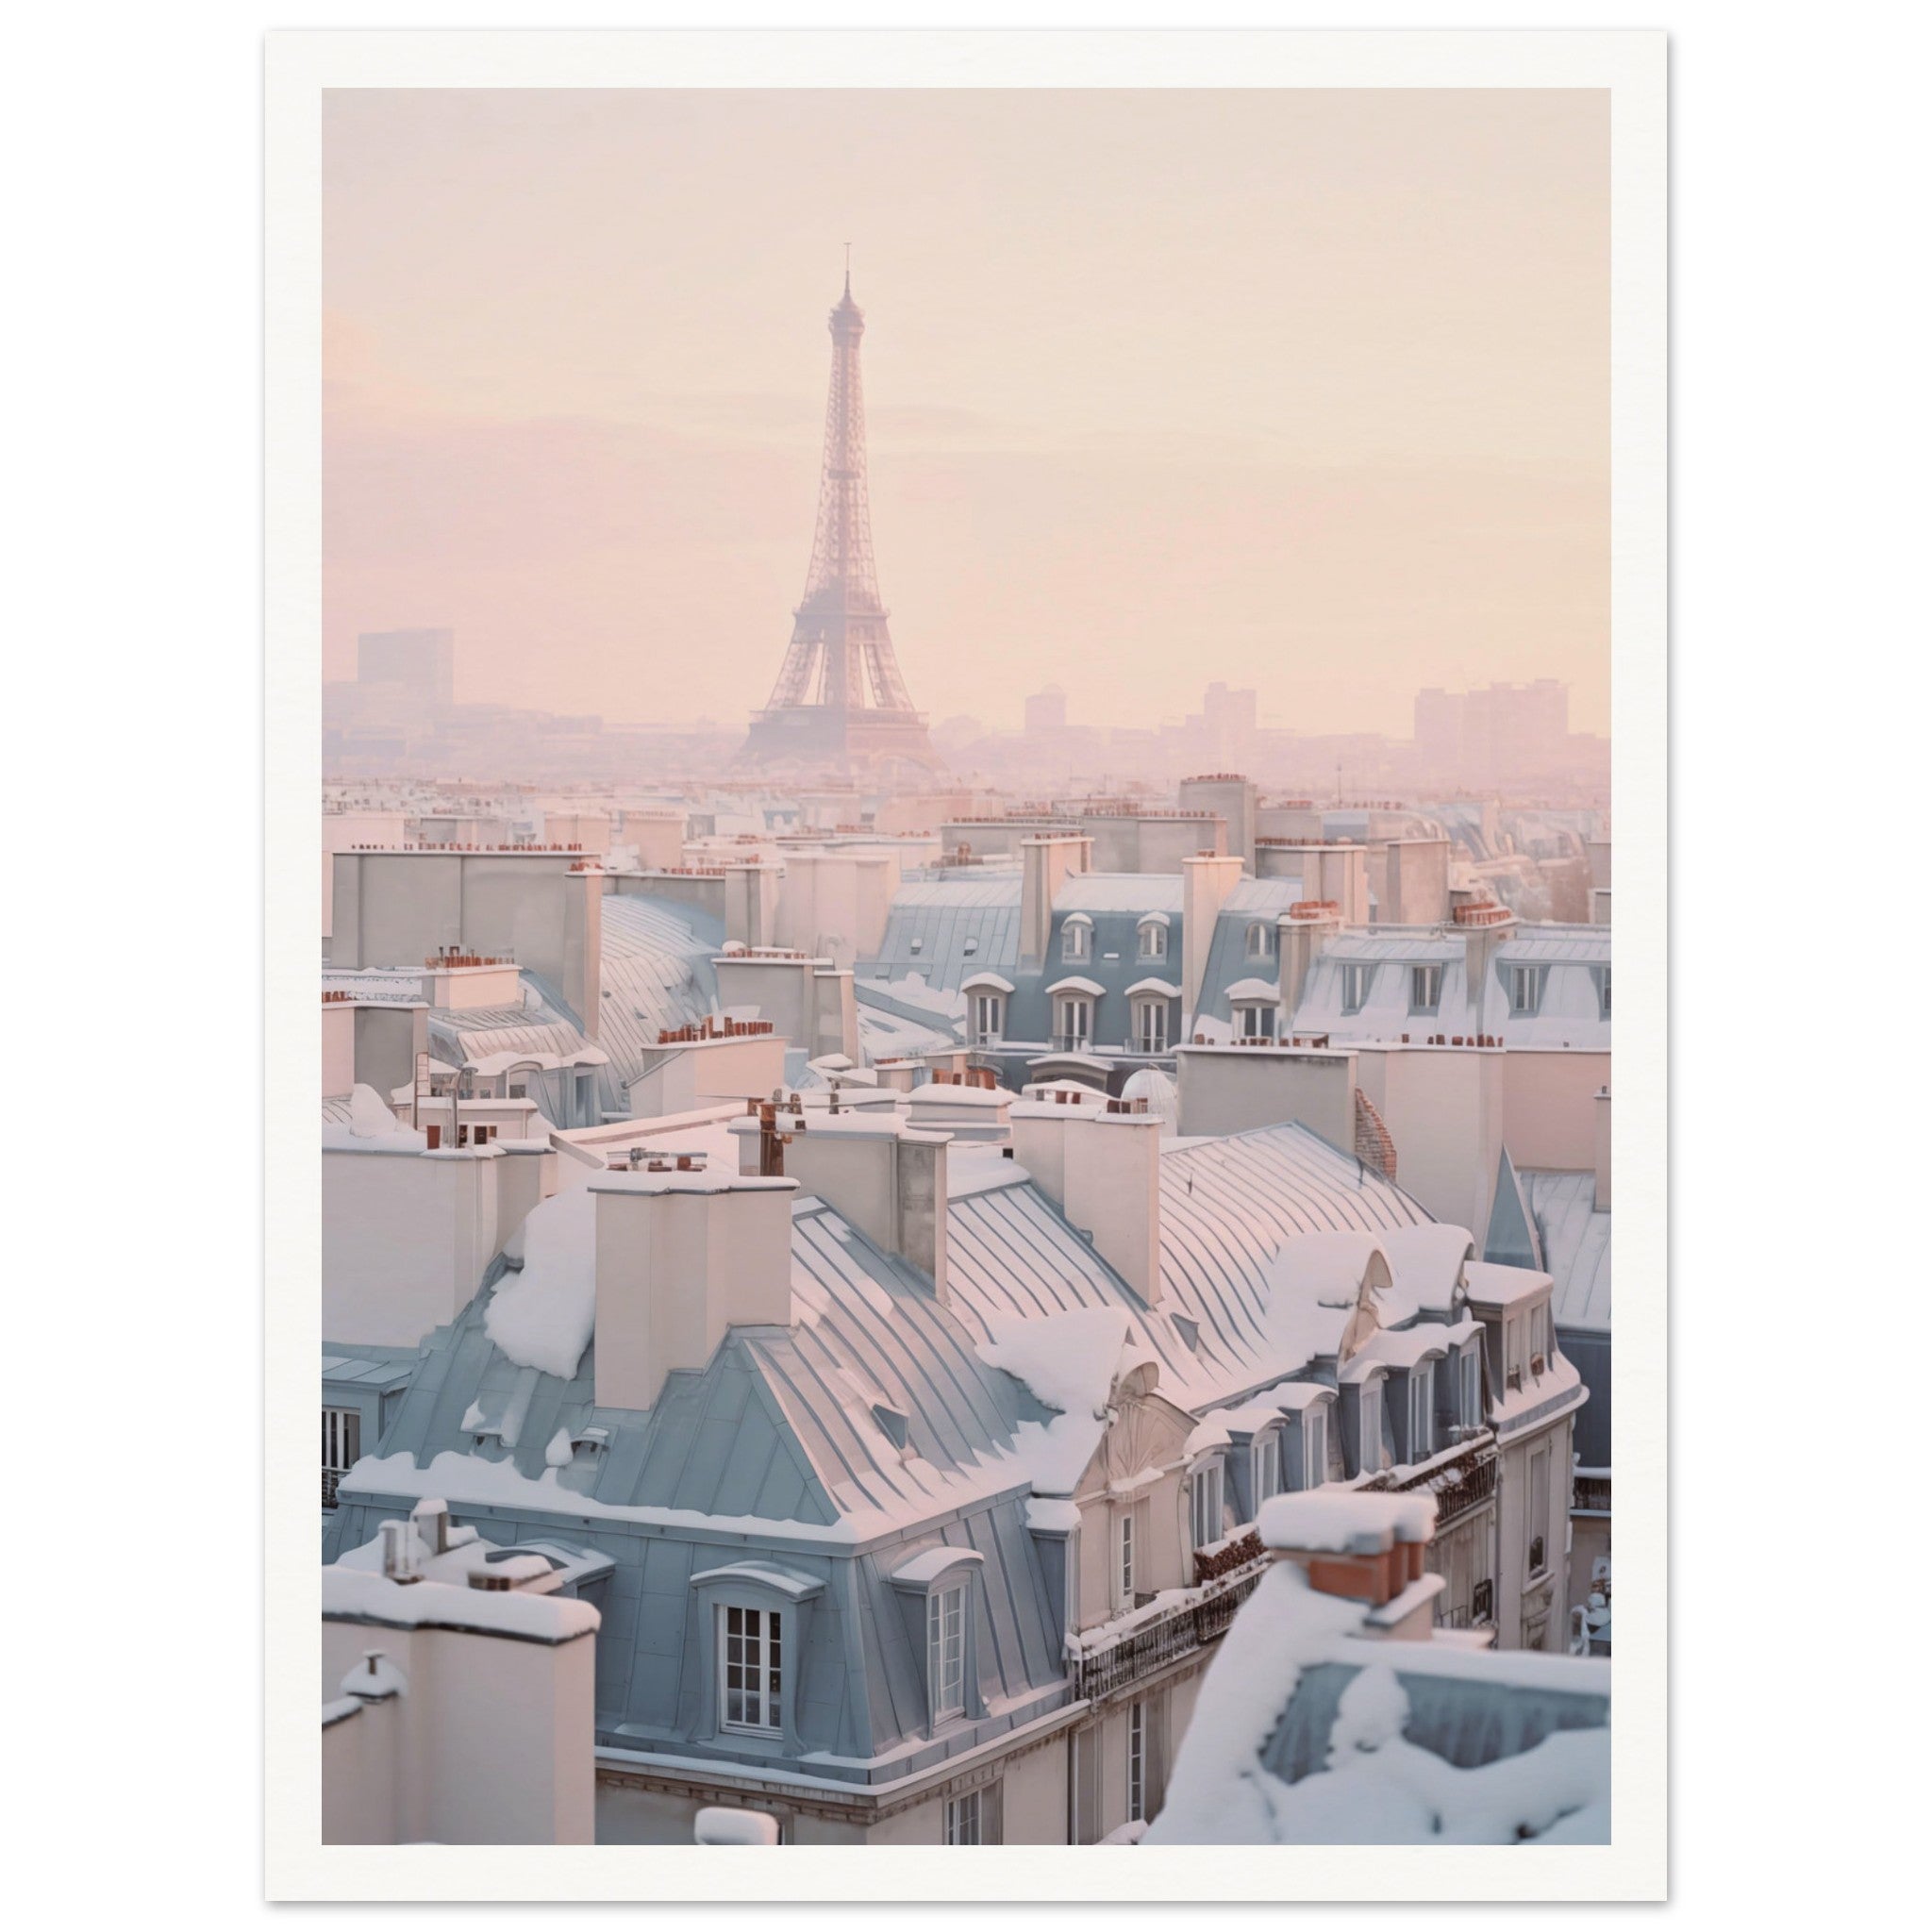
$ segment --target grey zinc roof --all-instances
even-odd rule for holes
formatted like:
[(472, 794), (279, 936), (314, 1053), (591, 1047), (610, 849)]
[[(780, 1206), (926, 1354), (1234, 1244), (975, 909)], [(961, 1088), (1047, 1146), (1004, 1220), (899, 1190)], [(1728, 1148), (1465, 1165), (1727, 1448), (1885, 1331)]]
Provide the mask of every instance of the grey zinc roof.
[(703, 1018), (716, 1009), (716, 978), (712, 960), (724, 944), (723, 922), (696, 908), (647, 897), (608, 896), (602, 901), (601, 1000), (596, 1044), (608, 1055), (607, 1105), (623, 1108), (622, 1088), (658, 1058), (658, 1035)]
[[(1266, 1333), (1267, 1270), (1276, 1254), (1296, 1234), (1335, 1229), (1375, 1231), (1426, 1222), (1428, 1215), (1405, 1193), (1296, 1124), (1171, 1149), (1161, 1158), (1161, 1301), (1147, 1309), (1030, 1181), (954, 1197), (948, 1208), (948, 1248), (954, 1311), (980, 1338), (1015, 1315), (1036, 1317), (1079, 1307), (1120, 1306), (1133, 1317), (1133, 1332), (1160, 1360), (1160, 1387), (1172, 1399), (1197, 1409), (1282, 1378), (1307, 1365), (1283, 1359)], [(1197, 1329), (1191, 1345), (1174, 1321), (1178, 1315)]]
[(393, 1389), (407, 1383), (412, 1376), (416, 1364), (416, 1356), (375, 1359), (325, 1353), (321, 1366), (324, 1383), (342, 1385), (352, 1384), (382, 1390)]
[[(1430, 1673), (1420, 1646), (1405, 1645), (1396, 1654), (1410, 1665), (1394, 1673), (1408, 1706), (1402, 1735), (1411, 1743), (1465, 1771), (1523, 1754), (1555, 1732), (1608, 1725), (1610, 1701), (1594, 1674), (1573, 1690), (1507, 1681), (1504, 1667), (1476, 1677), (1465, 1669), (1454, 1674)], [(1334, 1766), (1332, 1736), (1343, 1692), (1361, 1670), (1376, 1659), (1368, 1643), (1337, 1643), (1360, 1661), (1321, 1660), (1303, 1668), (1286, 1710), (1260, 1751), (1260, 1764), (1289, 1785)]]
[[(408, 1452), (420, 1467), (446, 1450), (512, 1462), (518, 1474), (541, 1482), (546, 1475), (545, 1449), (559, 1428), (606, 1427), (612, 1442), (601, 1459), (564, 1471), (560, 1488), (621, 1508), (669, 1509), (825, 1526), (850, 1517), (856, 1533), (876, 1532), (879, 1511), (907, 1522), (958, 1507), (963, 1490), (985, 1493), (988, 1459), (1010, 1451), (1018, 1420), (1041, 1414), (1009, 1379), (978, 1360), (968, 1334), (919, 1282), (833, 1211), (808, 1198), (793, 1217), (793, 1325), (735, 1330), (705, 1371), (674, 1373), (652, 1411), (594, 1408), (594, 1341), (568, 1380), (516, 1365), (491, 1342), (483, 1326), (489, 1290), (433, 1340), (381, 1453)], [(901, 1456), (871, 1411), (879, 1401), (908, 1416), (908, 1454)], [(1008, 1487), (1024, 1487), (1016, 1465)]]
[(1552, 1276), (1554, 1319), (1558, 1326), (1608, 1332), (1611, 1324), (1611, 1234), (1609, 1211), (1596, 1211), (1594, 1173), (1524, 1170), (1521, 1177), (1541, 1241), (1543, 1271)]
[[(1464, 936), (1455, 928), (1380, 933), (1346, 930), (1332, 941), (1313, 962), (1289, 1030), (1327, 1033), (1336, 1041), (1397, 1041), (1405, 1031), (1414, 1040), (1432, 1034), (1487, 1034), (1512, 1047), (1567, 1047), (1603, 1051), (1609, 1048), (1612, 1024), (1601, 1014), (1600, 974), (1610, 963), (1609, 927), (1526, 926), (1502, 940), (1472, 1000)], [(1515, 962), (1545, 968), (1542, 999), (1535, 1013), (1511, 1013), (1507, 968)], [(1442, 966), (1440, 1002), (1434, 1011), (1411, 1011), (1409, 965), (1435, 962)], [(1343, 1011), (1343, 968), (1353, 963), (1372, 967), (1365, 1001), (1357, 1011)]]
[(1018, 959), (1021, 881), (1016, 872), (963, 879), (905, 883), (894, 895), (875, 958), (857, 965), (854, 978), (861, 989), (870, 984), (901, 985), (916, 974), (927, 989), (953, 994), (965, 977), (977, 971), (1009, 972)]
[(1279, 1362), (1266, 1342), (1267, 1267), (1295, 1235), (1331, 1229), (1375, 1232), (1424, 1223), (1430, 1218), (1415, 1201), (1350, 1155), (1341, 1154), (1306, 1127), (1292, 1124), (1174, 1148), (1164, 1155), (1161, 1167), (1161, 1275), (1169, 1302), (1200, 1324), (1201, 1357), (1222, 1391), (1262, 1383), (1301, 1365)]
[(567, 1019), (546, 1017), (541, 1012), (508, 1007), (467, 1009), (431, 1009), (428, 1026), (429, 1051), (436, 1061), (456, 1066), (500, 1052), (569, 1055), (587, 1044), (579, 1028)]
[[(425, 1346), (420, 1370), (376, 1453), (428, 1468), (460, 1521), (482, 1520), (493, 1541), (579, 1538), (610, 1555), (615, 1567), (597, 1651), (598, 1732), (608, 1742), (730, 1758), (735, 1747), (692, 1735), (701, 1675), (710, 1665), (694, 1620), (693, 1574), (752, 1557), (779, 1561), (825, 1586), (802, 1657), (793, 1659), (800, 1735), (816, 1774), (855, 1778), (917, 1771), (1051, 1708), (1067, 1695), (1058, 1639), (1024, 1521), (1025, 1466), (1011, 1455), (1017, 1423), (1045, 1415), (1020, 1384), (978, 1360), (969, 1333), (921, 1283), (820, 1202), (802, 1196), (793, 1213), (793, 1324), (732, 1329), (705, 1370), (673, 1374), (649, 1412), (594, 1407), (594, 1341), (567, 1380), (516, 1365), (486, 1335), (487, 1290)], [(938, 1541), (974, 1550), (983, 1560), (977, 1642), (986, 1717), (931, 1740), (916, 1637), (891, 1576), (910, 1550)], [(349, 1480), (328, 1539), (331, 1555), (368, 1541), (391, 1507), (380, 1469)], [(605, 1429), (608, 1446), (553, 1472), (544, 1456), (558, 1430)], [(904, 1454), (886, 1433), (875, 1404), (905, 1419)], [(504, 1484), (505, 1462), (525, 1482)]]

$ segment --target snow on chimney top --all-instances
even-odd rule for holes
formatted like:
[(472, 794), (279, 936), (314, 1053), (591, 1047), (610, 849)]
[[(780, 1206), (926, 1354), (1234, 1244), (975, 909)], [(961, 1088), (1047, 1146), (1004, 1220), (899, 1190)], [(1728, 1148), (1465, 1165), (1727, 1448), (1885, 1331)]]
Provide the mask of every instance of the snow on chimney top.
[(1435, 1530), (1436, 1503), (1429, 1495), (1318, 1490), (1277, 1495), (1263, 1505), (1257, 1525), (1261, 1541), (1273, 1554), (1302, 1566), (1313, 1590), (1379, 1607), (1404, 1592), (1423, 1575), (1424, 1554)]

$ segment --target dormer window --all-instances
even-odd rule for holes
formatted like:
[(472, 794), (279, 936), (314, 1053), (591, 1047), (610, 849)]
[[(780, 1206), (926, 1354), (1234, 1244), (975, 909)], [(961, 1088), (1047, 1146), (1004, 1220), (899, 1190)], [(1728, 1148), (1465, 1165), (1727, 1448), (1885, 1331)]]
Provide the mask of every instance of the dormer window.
[(1273, 945), (1271, 929), (1265, 922), (1256, 922), (1249, 924), (1246, 931), (1246, 956), (1249, 960), (1265, 959), (1272, 957)]
[(1602, 1020), (1608, 1021), (1611, 1017), (1611, 967), (1607, 964), (1599, 970), (1597, 974), (1600, 1014)]
[(1279, 1429), (1272, 1428), (1256, 1438), (1251, 1451), (1254, 1508), (1257, 1511), (1262, 1504), (1283, 1489), (1280, 1462), (1281, 1441)]
[(1360, 1434), (1358, 1447), (1358, 1472), (1371, 1474), (1380, 1469), (1382, 1454), (1382, 1398), (1379, 1382), (1364, 1382), (1360, 1390)]
[(997, 1044), (1003, 1038), (1005, 1008), (1005, 996), (996, 991), (985, 991), (973, 993), (973, 1030), (975, 1043), (982, 1045)]
[(1092, 1002), (1090, 996), (1079, 994), (1066, 994), (1056, 998), (1056, 1050), (1063, 1052), (1086, 1052), (1090, 1046), (1092, 1035)]
[(1478, 1350), (1473, 1347), (1460, 1357), (1460, 1395), (1459, 1417), (1463, 1427), (1473, 1429), (1482, 1423), (1480, 1360)]
[(1274, 1037), (1276, 1008), (1272, 1004), (1248, 1003), (1239, 1005), (1234, 1008), (1237, 1035), (1243, 1040), (1269, 1040)]
[(1165, 959), (1168, 950), (1168, 927), (1163, 920), (1146, 920), (1139, 925), (1139, 958), (1141, 961)]
[(1190, 1479), (1190, 1525), (1192, 1548), (1199, 1549), (1219, 1541), (1224, 1533), (1223, 1470), (1218, 1459), (1194, 1471)]
[(1433, 1362), (1418, 1362), (1410, 1371), (1408, 1378), (1409, 1412), (1408, 1462), (1421, 1462), (1433, 1453), (1434, 1391)]
[(979, 942), (977, 936), (969, 936), (964, 941), (962, 946), (962, 957), (972, 958), (977, 954)]
[(910, 939), (908, 950), (915, 957), (923, 953), (924, 941), (923, 937), (915, 936)]
[(1303, 1422), (1303, 1439), (1304, 1457), (1302, 1488), (1308, 1489), (1318, 1488), (1327, 1480), (1327, 1420), (1325, 1407), (1318, 1404), (1306, 1410)]
[(1439, 964), (1417, 964), (1410, 968), (1410, 1008), (1412, 1012), (1433, 1014), (1440, 1008), (1443, 968)]
[(1542, 995), (1546, 969), (1540, 965), (1525, 965), (1512, 964), (1507, 968), (1507, 985), (1511, 1013), (1515, 1015), (1533, 1015), (1539, 1010)]
[(928, 1675), (934, 1725), (965, 1712), (966, 1588), (963, 1583), (934, 1591), (927, 1599), (927, 1651)]
[(1144, 996), (1133, 1001), (1134, 1042), (1136, 1050), (1142, 1054), (1162, 1054), (1168, 1049), (1169, 999), (1164, 996)]
[(1368, 964), (1357, 962), (1343, 965), (1341, 972), (1342, 1009), (1347, 1013), (1357, 1013), (1366, 1003), (1373, 978), (1374, 967)]
[(934, 1734), (955, 1719), (983, 1715), (975, 1665), (974, 1624), (978, 1592), (974, 1574), (984, 1559), (971, 1548), (940, 1544), (918, 1552), (891, 1574), (891, 1586), (905, 1594), (924, 1634), (928, 1729)]
[(724, 1730), (775, 1737), (781, 1733), (780, 1700), (782, 1690), (782, 1619), (779, 1611), (731, 1606), (719, 1608), (722, 1641), (719, 1654), (721, 1723)]
[(1064, 962), (1086, 961), (1091, 955), (1091, 924), (1084, 915), (1071, 915), (1063, 924), (1061, 939), (1061, 958)]

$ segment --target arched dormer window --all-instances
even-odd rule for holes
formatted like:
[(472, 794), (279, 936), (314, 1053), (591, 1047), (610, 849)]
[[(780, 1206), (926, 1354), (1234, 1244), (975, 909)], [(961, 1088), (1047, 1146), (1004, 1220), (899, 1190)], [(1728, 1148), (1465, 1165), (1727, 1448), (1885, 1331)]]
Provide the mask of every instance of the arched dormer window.
[(1246, 956), (1250, 960), (1270, 958), (1273, 954), (1273, 934), (1268, 923), (1257, 921), (1250, 924), (1246, 930)]
[(974, 1628), (977, 1574), (983, 1560), (977, 1552), (958, 1546), (936, 1545), (918, 1553), (892, 1572), (889, 1579), (910, 1613), (915, 1646), (924, 1657), (928, 1731), (935, 1733), (951, 1723), (982, 1715), (983, 1707), (974, 1661), (977, 1650)]
[(1085, 914), (1069, 914), (1061, 927), (1061, 958), (1063, 962), (1086, 961), (1091, 956), (1092, 940), (1092, 922)]
[(1169, 922), (1164, 915), (1155, 914), (1142, 919), (1138, 925), (1138, 957), (1141, 961), (1164, 959), (1168, 957)]
[(1283, 1464), (1284, 1430), (1278, 1425), (1266, 1428), (1256, 1435), (1251, 1445), (1253, 1503), (1256, 1513), (1268, 1499), (1283, 1491), (1286, 1485)]
[(976, 1046), (996, 1045), (1004, 1039), (1008, 1000), (1014, 990), (1010, 982), (997, 974), (985, 972), (969, 975), (962, 983), (961, 989), (969, 1003), (969, 1017), (972, 1043)]
[(1167, 1053), (1170, 1043), (1170, 1018), (1174, 990), (1162, 983), (1142, 980), (1129, 990), (1132, 1049), (1139, 1053), (1155, 1055)]

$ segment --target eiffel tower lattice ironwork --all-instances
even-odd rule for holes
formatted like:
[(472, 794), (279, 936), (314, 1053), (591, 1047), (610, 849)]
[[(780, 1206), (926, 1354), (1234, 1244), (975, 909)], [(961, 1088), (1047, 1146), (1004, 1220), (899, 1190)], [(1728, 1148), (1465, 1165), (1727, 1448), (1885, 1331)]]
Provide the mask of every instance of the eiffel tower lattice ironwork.
[(792, 762), (851, 771), (895, 764), (930, 769), (939, 764), (926, 733), (926, 719), (915, 709), (897, 662), (876, 578), (869, 509), (863, 395), (859, 356), (865, 318), (852, 296), (849, 269), (842, 296), (829, 315), (833, 358), (825, 420), (822, 477), (810, 564), (787, 653), (767, 706), (753, 720), (744, 758), (758, 765)]

